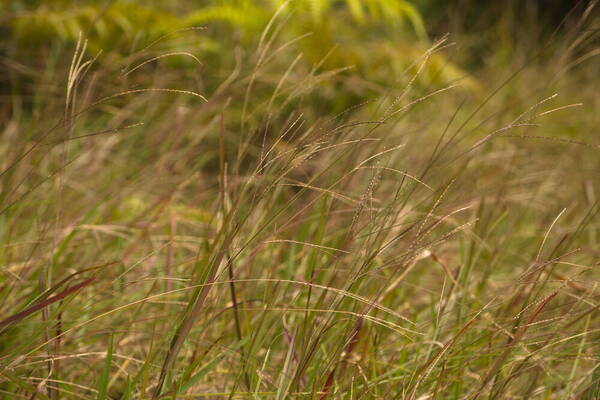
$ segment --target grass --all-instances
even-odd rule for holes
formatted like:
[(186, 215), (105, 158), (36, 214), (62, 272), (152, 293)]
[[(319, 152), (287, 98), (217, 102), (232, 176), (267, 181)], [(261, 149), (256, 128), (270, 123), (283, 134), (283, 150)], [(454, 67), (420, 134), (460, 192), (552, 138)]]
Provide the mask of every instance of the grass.
[[(74, 50), (55, 48), (41, 70), (11, 72), (24, 88), (32, 87), (31, 98), (13, 92), (0, 144), (0, 285), (3, 315), (0, 325), (0, 393), (7, 398), (68, 399), (248, 398), (263, 399), (594, 399), (598, 397), (598, 219), (597, 62), (573, 66), (586, 48), (568, 47), (590, 32), (578, 26), (581, 35), (552, 42), (553, 53), (540, 60), (515, 52), (514, 66), (488, 67), (478, 73), (485, 93), (461, 89), (460, 85), (437, 86), (419, 81), (431, 56), (446, 48), (448, 41), (440, 41), (414, 62), (402, 82), (370, 87), (357, 72), (326, 70), (295, 61), (294, 44), (280, 41), (276, 18), (252, 51), (238, 52), (237, 65), (220, 76), (199, 77), (196, 70), (170, 68), (145, 49), (126, 57), (89, 55), (83, 37)], [(338, 114), (333, 97), (353, 91), (366, 99)], [(195, 55), (182, 48), (176, 56)], [(569, 49), (578, 55), (560, 58)]]

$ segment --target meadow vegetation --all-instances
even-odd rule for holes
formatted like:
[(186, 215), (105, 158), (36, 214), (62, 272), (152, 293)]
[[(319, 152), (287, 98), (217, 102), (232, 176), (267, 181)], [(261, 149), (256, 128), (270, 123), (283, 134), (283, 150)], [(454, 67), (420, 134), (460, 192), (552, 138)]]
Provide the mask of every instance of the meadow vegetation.
[(600, 181), (598, 16), (594, 1), (555, 21), (519, 24), (516, 9), (480, 10), (491, 26), (482, 30), (455, 17), (449, 35), (441, 2), (404, 0), (171, 2), (167, 1), (11, 1), (0, 18), (0, 272), (0, 397), (10, 399), (596, 399), (600, 398), (600, 287)]

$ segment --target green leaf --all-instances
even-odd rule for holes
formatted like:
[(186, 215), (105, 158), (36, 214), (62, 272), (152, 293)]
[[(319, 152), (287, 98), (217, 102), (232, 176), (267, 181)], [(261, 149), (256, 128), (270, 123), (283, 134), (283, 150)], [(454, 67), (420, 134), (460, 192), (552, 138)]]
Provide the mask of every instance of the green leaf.
[(365, 20), (365, 15), (361, 1), (362, 0), (347, 0), (347, 3), (349, 8), (352, 15), (358, 22), (363, 23)]

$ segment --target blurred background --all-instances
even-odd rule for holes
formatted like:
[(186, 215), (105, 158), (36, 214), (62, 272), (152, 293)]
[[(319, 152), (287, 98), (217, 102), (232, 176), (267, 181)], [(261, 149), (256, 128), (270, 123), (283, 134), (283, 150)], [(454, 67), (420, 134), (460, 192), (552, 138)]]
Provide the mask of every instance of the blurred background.
[[(208, 97), (215, 95), (229, 77), (264, 63), (268, 72), (260, 76), (261, 85), (253, 85), (253, 99), (261, 97), (267, 103), (284, 105), (281, 117), (302, 103), (304, 115), (314, 118), (337, 113), (409, 85), (414, 98), (433, 91), (452, 87), (451, 100), (442, 108), (452, 113), (454, 105), (463, 102), (474, 107), (494, 91), (498, 91), (488, 103), (493, 107), (500, 105), (506, 118), (514, 117), (544, 96), (561, 93), (576, 103), (586, 103), (590, 110), (598, 105), (595, 83), (598, 69), (598, 9), (593, 1), (510, 0), (499, 2), (467, 0), (302, 0), (162, 1), (106, 0), (78, 1), (64, 0), (42, 1), (9, 0), (4, 2), (0, 20), (0, 61), (3, 72), (0, 77), (0, 113), (3, 121), (60, 114), (72, 55), (79, 37), (86, 39), (85, 57), (94, 60), (94, 78), (87, 91), (97, 99), (127, 89), (178, 83), (171, 88), (196, 91)], [(268, 100), (283, 75), (292, 85), (308, 73), (322, 74), (317, 89), (285, 100), (280, 97)], [(597, 113), (586, 112), (584, 119), (557, 119), (548, 134), (580, 138), (598, 121)], [(266, 109), (254, 100), (255, 112), (246, 115), (258, 127)], [(230, 109), (241, 111), (249, 103), (234, 95)], [(260, 55), (260, 45), (279, 47), (277, 54)], [(422, 116), (431, 111), (426, 104)]]
[[(0, 54), (4, 71), (1, 82), (3, 114), (9, 113), (8, 107), (21, 107), (13, 101), (23, 101), (44, 76), (28, 73), (48, 63), (60, 67), (59, 54), (71, 51), (80, 33), (88, 40), (87, 51), (91, 57), (102, 51), (99, 62), (109, 65), (117, 57), (127, 55), (131, 57), (153, 41), (162, 38), (151, 50), (155, 52), (187, 49), (202, 61), (202, 75), (195, 84), (213, 91), (221, 77), (234, 68), (236, 55), (245, 60), (252, 52), (262, 32), (277, 9), (285, 8), (285, 25), (280, 28), (284, 40), (296, 40), (302, 54), (301, 63), (326, 69), (352, 67), (345, 75), (355, 75), (354, 86), (345, 88), (344, 95), (336, 94), (338, 110), (356, 102), (358, 98), (381, 91), (381, 87), (405, 78), (407, 69), (437, 40), (448, 35), (449, 47), (434, 54), (420, 78), (420, 84), (444, 84), (459, 80), (466, 90), (478, 90), (486, 80), (485, 71), (491, 66), (501, 71), (505, 66), (517, 68), (522, 65), (545, 65), (551, 58), (557, 70), (594, 49), (598, 42), (597, 34), (580, 37), (598, 13), (592, 2), (581, 0), (577, 1), (509, 0), (498, 2), (467, 0), (438, 1), (434, 0), (293, 0), (286, 5), (282, 0), (182, 1), (157, 1), (112, 0), (72, 1), (7, 0), (3, 2), (0, 24)], [(197, 63), (188, 57), (170, 57), (160, 61), (182, 69), (197, 68)], [(207, 29), (182, 34), (187, 28), (202, 27)], [(19, 100), (6, 98), (12, 94), (26, 95)]]

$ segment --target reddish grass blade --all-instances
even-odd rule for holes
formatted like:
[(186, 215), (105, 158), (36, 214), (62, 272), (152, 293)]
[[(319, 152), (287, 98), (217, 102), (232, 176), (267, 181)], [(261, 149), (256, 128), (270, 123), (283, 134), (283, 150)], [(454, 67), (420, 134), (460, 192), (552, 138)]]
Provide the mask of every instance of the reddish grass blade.
[(14, 322), (17, 322), (38, 311), (39, 311), (49, 305), (59, 301), (63, 299), (69, 295), (90, 284), (94, 282), (95, 278), (89, 278), (76, 285), (66, 289), (58, 294), (47, 299), (39, 302), (29, 307), (24, 310), (13, 315), (1, 321), (0, 322), (0, 329), (5, 327)]
[(495, 375), (516, 344), (521, 340), (529, 327), (537, 317), (542, 310), (559, 292), (555, 291), (544, 299), (536, 308), (526, 323), (519, 328), (513, 338), (509, 343), (507, 347), (498, 358), (483, 380), (478, 393), (475, 395), (474, 400), (478, 398), (481, 393), (486, 386)]
[(363, 324), (363, 320), (361, 317), (357, 322), (351, 335), (350, 339), (347, 343), (341, 362), (334, 366), (329, 374), (325, 383), (321, 391), (322, 394), (320, 395), (319, 400), (326, 400), (329, 396), (331, 388), (333, 385), (336, 372), (338, 369), (342, 371), (344, 366), (348, 361), (355, 347), (358, 342), (359, 336)]

